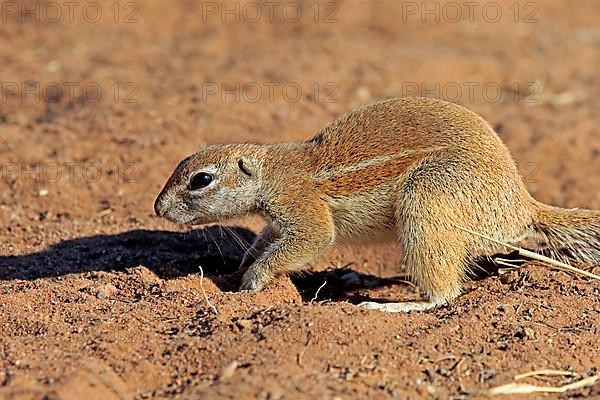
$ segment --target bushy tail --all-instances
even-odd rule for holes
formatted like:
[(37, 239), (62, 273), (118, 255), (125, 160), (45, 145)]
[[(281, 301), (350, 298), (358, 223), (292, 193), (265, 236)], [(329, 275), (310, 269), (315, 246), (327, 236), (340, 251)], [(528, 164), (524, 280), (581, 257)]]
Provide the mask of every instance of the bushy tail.
[(539, 204), (537, 221), (532, 227), (541, 240), (543, 248), (555, 259), (568, 262), (569, 258), (591, 265), (600, 265), (600, 211), (574, 209), (570, 210)]

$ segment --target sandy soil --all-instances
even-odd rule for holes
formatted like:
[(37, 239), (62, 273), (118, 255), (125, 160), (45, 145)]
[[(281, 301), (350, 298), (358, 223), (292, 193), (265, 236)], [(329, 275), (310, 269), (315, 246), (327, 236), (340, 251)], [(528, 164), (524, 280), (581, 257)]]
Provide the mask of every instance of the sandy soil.
[[(392, 278), (402, 276), (401, 256), (394, 245), (336, 249), (302, 275), (283, 279), (259, 294), (236, 293), (236, 268), (243, 246), (262, 225), (258, 219), (231, 222), (236, 236), (223, 227), (189, 230), (154, 217), (151, 203), (178, 161), (206, 144), (241, 141), (270, 142), (308, 138), (331, 119), (359, 105), (387, 97), (418, 94), (453, 100), (482, 114), (496, 128), (513, 153), (532, 193), (540, 200), (565, 207), (600, 208), (600, 76), (600, 30), (597, 23), (600, 4), (594, 1), (495, 2), (502, 13), (478, 5), (470, 16), (464, 6), (460, 22), (451, 3), (439, 2), (437, 15), (426, 14), (420, 2), (364, 1), (276, 3), (173, 1), (80, 3), (71, 14), (63, 2), (3, 3), (1, 24), (2, 96), (0, 122), (0, 399), (230, 398), (234, 399), (481, 398), (487, 389), (510, 382), (519, 373), (548, 368), (574, 371), (579, 376), (525, 382), (558, 385), (600, 373), (600, 285), (537, 266), (469, 283), (465, 295), (446, 307), (419, 314), (391, 315), (357, 309), (354, 304), (366, 299), (419, 299), (415, 287)], [(600, 398), (599, 385), (555, 397)], [(341, 282), (346, 273), (360, 273), (363, 278), (350, 288)], [(198, 265), (205, 269), (204, 288), (217, 313), (208, 306), (202, 293)]]

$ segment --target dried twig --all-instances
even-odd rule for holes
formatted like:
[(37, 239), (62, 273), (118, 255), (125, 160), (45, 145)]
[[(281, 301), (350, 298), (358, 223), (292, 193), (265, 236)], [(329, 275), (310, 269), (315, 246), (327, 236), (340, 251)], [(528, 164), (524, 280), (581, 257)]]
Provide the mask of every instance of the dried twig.
[(298, 365), (302, 367), (303, 367), (302, 360), (303, 357), (308, 348), (312, 342), (312, 333), (309, 331), (307, 335), (307, 340), (303, 349), (300, 353), (297, 354), (297, 356), (296, 360)]
[(107, 208), (97, 213), (96, 216), (100, 218), (108, 215), (112, 213), (114, 211), (110, 208)]
[(322, 288), (326, 285), (327, 281), (325, 280), (323, 284), (318, 288), (314, 296), (311, 300), (310, 303), (313, 303), (318, 297), (318, 295)]
[(200, 277), (200, 288), (204, 297), (206, 302), (216, 316), (218, 312), (216, 308), (210, 301), (203, 286), (204, 274), (202, 266), (199, 266), (201, 276)]

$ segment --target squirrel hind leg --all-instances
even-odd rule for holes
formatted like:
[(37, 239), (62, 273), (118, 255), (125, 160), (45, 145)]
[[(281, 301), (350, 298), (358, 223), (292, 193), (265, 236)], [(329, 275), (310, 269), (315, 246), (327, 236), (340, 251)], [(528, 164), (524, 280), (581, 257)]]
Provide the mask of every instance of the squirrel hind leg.
[[(406, 254), (406, 264), (410, 274), (429, 301), (388, 303), (366, 302), (359, 303), (358, 307), (375, 311), (394, 313), (430, 310), (444, 304), (460, 295), (463, 283), (466, 279), (468, 270), (465, 263), (466, 255), (466, 240), (454, 231), (446, 231), (440, 226), (425, 228), (422, 221), (412, 221), (409, 226), (403, 224), (402, 240)], [(408, 223), (405, 219), (404, 224)]]
[(434, 305), (442, 305), (455, 298), (461, 294), (463, 284), (467, 279), (470, 268), (468, 261), (468, 239), (463, 232), (456, 230), (440, 205), (440, 199), (431, 198), (427, 199), (417, 195), (413, 200), (418, 203), (413, 203), (405, 197), (403, 202), (398, 206), (397, 223), (399, 234), (399, 240), (403, 248), (405, 256), (405, 264), (410, 275), (428, 300)]
[(401, 240), (405, 253), (405, 264), (410, 274), (419, 288), (432, 303), (438, 305), (444, 304), (461, 295), (463, 283), (467, 280), (469, 269), (467, 262), (468, 252), (467, 240), (462, 233), (453, 229), (439, 221), (429, 225), (424, 221), (414, 221), (405, 226)]

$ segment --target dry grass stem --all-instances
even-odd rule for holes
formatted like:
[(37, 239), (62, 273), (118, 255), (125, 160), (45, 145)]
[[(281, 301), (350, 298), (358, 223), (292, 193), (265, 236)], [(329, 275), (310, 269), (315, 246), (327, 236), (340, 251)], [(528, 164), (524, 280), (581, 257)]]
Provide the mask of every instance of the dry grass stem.
[[(557, 387), (549, 386), (537, 386), (528, 384), (512, 383), (492, 388), (487, 392), (491, 395), (529, 394), (534, 393), (564, 393), (571, 390), (574, 390), (592, 386), (600, 379), (600, 375), (598, 375), (585, 378), (573, 383)], [(563, 372), (571, 374), (568, 370)], [(556, 373), (558, 371), (552, 371)]]
[(204, 278), (204, 274), (202, 266), (199, 266), (200, 274), (201, 274), (200, 279), (200, 288), (206, 302), (216, 316), (218, 312), (216, 308), (210, 301), (207, 295), (203, 285)]
[(514, 377), (515, 380), (518, 380), (530, 377), (541, 376), (569, 376), (574, 377), (579, 375), (575, 372), (562, 370), (556, 370), (542, 369), (521, 374)]
[(326, 285), (327, 281), (325, 280), (323, 284), (318, 288), (314, 296), (311, 300), (310, 303), (313, 303), (318, 297), (318, 295), (322, 288)]
[(588, 277), (600, 281), (600, 276), (594, 274), (590, 272), (574, 267), (570, 265), (539, 254), (510, 244), (460, 226), (455, 225), (457, 228), (466, 232), (504, 246), (518, 252), (521, 256), (530, 258), (531, 259), (543, 262), (560, 270)]

